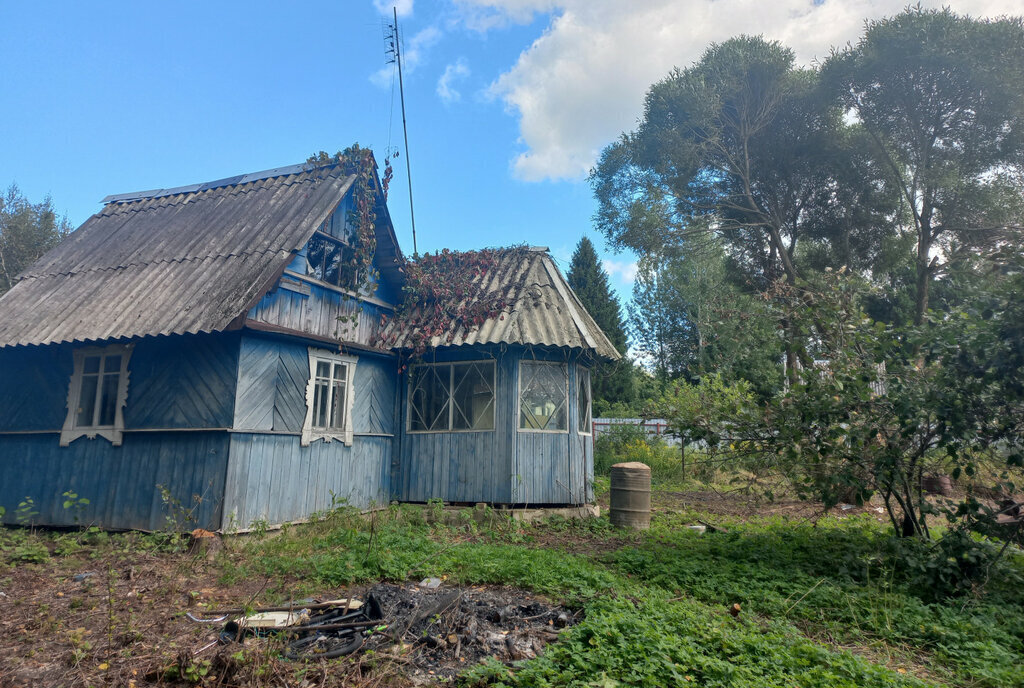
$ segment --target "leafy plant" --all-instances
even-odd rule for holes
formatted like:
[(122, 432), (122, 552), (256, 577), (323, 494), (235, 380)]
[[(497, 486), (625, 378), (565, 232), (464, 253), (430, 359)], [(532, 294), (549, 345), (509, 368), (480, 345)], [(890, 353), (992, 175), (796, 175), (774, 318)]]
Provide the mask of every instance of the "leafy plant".
[(31, 496), (27, 496), (19, 503), (15, 513), (16, 521), (23, 526), (32, 526), (34, 518), (40, 514), (35, 508), (35, 502)]

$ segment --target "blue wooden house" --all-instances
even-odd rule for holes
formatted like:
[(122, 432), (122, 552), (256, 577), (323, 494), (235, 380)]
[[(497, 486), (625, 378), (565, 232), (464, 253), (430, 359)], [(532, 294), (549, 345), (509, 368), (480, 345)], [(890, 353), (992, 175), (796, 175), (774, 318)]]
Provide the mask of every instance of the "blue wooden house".
[[(70, 525), (77, 520), (110, 528), (156, 529), (187, 512), (189, 528), (228, 529), (296, 521), (343, 502), (363, 508), (393, 500), (512, 505), (576, 505), (593, 499), (589, 370), (594, 361), (618, 356), (543, 249), (492, 250), (493, 267), (474, 282), (477, 296), (501, 289), (509, 306), (475, 327), (455, 326), (431, 336), (424, 354), (408, 355), (419, 334), (400, 309), (407, 268), (384, 202), (376, 201), (371, 271), (352, 259), (368, 239), (352, 227), (356, 175), (344, 166), (298, 165), (191, 186), (110, 196), (103, 209), (28, 269), (0, 302), (0, 503), (13, 523), (17, 504), (31, 497), (37, 524)], [(90, 500), (85, 508), (63, 508), (66, 490)], [(370, 177), (377, 200), (383, 197), (374, 167)]]

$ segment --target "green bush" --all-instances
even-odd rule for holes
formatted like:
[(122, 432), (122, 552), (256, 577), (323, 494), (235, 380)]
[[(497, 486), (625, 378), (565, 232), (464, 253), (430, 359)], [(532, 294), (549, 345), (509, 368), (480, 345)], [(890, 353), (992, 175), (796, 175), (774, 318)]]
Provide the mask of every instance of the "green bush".
[(631, 442), (647, 442), (646, 432), (641, 424), (624, 423), (611, 425), (595, 439), (595, 475), (608, 475), (612, 465), (626, 460), (626, 448)]

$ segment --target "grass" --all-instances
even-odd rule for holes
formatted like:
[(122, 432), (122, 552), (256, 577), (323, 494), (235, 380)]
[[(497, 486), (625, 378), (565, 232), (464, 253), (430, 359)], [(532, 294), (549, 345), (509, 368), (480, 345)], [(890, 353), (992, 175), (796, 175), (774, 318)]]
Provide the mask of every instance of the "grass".
[[(392, 506), (367, 520), (350, 510), (336, 510), (320, 521), (290, 528), (278, 534), (235, 540), (214, 564), (222, 583), (232, 585), (259, 580), (275, 581), (267, 600), (358, 583), (444, 576), (449, 583), (514, 585), (536, 591), (586, 611), (582, 622), (566, 631), (541, 657), (509, 667), (494, 661), (471, 668), (460, 678), (464, 686), (799, 686), (803, 687), (956, 685), (986, 687), (1024, 686), (1024, 595), (1014, 582), (1024, 565), (1018, 558), (997, 572), (985, 594), (936, 601), (906, 561), (906, 545), (890, 538), (885, 526), (865, 517), (819, 519), (816, 524), (773, 517), (728, 518), (684, 508), (656, 513), (649, 533), (617, 532), (605, 518), (579, 523), (556, 519), (531, 527), (495, 518), (480, 526), (469, 517), (448, 526), (431, 517), (436, 507)], [(103, 558), (103, 549), (152, 551), (167, 541), (91, 536), (71, 543), (72, 535), (0, 531), (0, 568), (44, 567), (54, 559)], [(699, 535), (685, 527), (698, 518), (716, 521), (729, 531)], [(742, 608), (736, 619), (728, 611), (736, 602)]]
[[(684, 527), (702, 514), (686, 513), (656, 517), (652, 530), (609, 554), (584, 555), (533, 546), (535, 537), (549, 542), (553, 533), (572, 543), (601, 540), (616, 532), (603, 519), (578, 526), (559, 520), (534, 528), (509, 527), (480, 532), (472, 522), (456, 528), (427, 524), (413, 507), (391, 507), (373, 531), (353, 522), (315, 525), (267, 541), (249, 543), (239, 565), (226, 571), (226, 577), (283, 576), (323, 586), (384, 579), (405, 580), (440, 574), (459, 584), (511, 584), (559, 598), (586, 609), (586, 620), (541, 658), (511, 670), (495, 663), (475, 669), (465, 680), (471, 685), (522, 686), (646, 685), (769, 686), (893, 686), (926, 684), (899, 672), (901, 665), (932, 678), (949, 674), (953, 685), (1004, 686), (1024, 685), (1024, 617), (1018, 596), (996, 584), (987, 598), (958, 599), (952, 604), (931, 601), (897, 565), (894, 546), (884, 527), (866, 518), (823, 519), (815, 526), (761, 518), (727, 523), (729, 532), (698, 535)], [(739, 621), (725, 611), (733, 602), (742, 605)], [(864, 657), (892, 664), (891, 670)]]

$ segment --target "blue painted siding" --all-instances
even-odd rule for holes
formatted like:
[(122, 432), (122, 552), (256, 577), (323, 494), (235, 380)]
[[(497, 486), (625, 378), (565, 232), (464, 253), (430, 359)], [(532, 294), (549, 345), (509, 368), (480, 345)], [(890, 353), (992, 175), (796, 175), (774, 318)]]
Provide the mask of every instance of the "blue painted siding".
[(27, 496), (31, 496), (39, 513), (33, 521), (40, 525), (74, 525), (74, 513), (62, 508), (63, 492), (70, 489), (91, 502), (81, 513), (81, 523), (98, 525), (106, 528), (155, 530), (165, 527), (168, 514), (157, 485), (164, 485), (185, 508), (194, 511), (191, 521), (183, 525), (188, 529), (199, 527), (214, 529), (220, 525), (228, 451), (228, 434), (224, 432), (125, 433), (122, 447), (115, 447), (105, 440), (78, 439), (68, 447), (59, 447), (57, 434), (0, 435), (0, 504), (7, 509), (3, 522), (15, 523), (15, 508)]
[[(309, 375), (308, 346), (298, 342), (277, 338), (246, 335), (242, 339), (234, 407), (234, 429), (240, 431), (266, 431), (300, 433), (305, 415), (305, 393)], [(358, 356), (353, 384), (353, 428), (356, 434), (394, 434), (394, 404), (396, 363), (394, 358), (349, 352)]]
[(516, 404), (516, 355), (490, 347), (462, 347), (437, 351), (431, 362), (495, 359), (496, 386), (495, 430), (478, 432), (424, 433), (408, 433), (408, 374), (403, 374), (400, 385), (402, 398), (401, 409), (402, 438), (395, 490), (396, 497), (402, 501), (423, 502), (433, 498), (452, 502), (512, 503), (512, 456), (515, 444)]
[(580, 504), (593, 500), (593, 459), (589, 436), (577, 432), (579, 413), (577, 391), (577, 371), (581, 365), (576, 352), (534, 351), (524, 352), (520, 360), (544, 360), (561, 362), (567, 365), (568, 379), (568, 432), (533, 432), (521, 430), (517, 432), (512, 486), (513, 502), (519, 504)]
[(339, 442), (314, 441), (309, 447), (300, 447), (297, 435), (232, 433), (223, 525), (224, 529), (249, 527), (254, 521), (261, 520), (274, 524), (303, 519), (312, 513), (330, 508), (333, 497), (360, 508), (388, 503), (392, 438), (356, 436), (351, 448)]
[(0, 349), (0, 433), (7, 431), (59, 431), (63, 426), (66, 415), (66, 402), (69, 382), (72, 371), (72, 347), (53, 345), (48, 347), (14, 348)]
[(387, 502), (390, 497), (393, 436), (395, 431), (394, 408), (396, 365), (394, 358), (364, 354), (358, 355), (353, 382), (353, 445), (349, 448), (339, 441), (314, 440), (309, 447), (300, 447), (300, 435), (305, 414), (305, 392), (309, 374), (308, 345), (280, 337), (246, 335), (242, 337), (235, 402), (235, 415), (225, 496), (224, 527), (245, 528), (260, 519), (274, 524), (306, 518), (313, 512), (331, 508), (332, 496), (360, 508)]
[[(129, 384), (124, 416), (126, 429), (202, 429), (230, 427), (237, 365), (238, 335), (226, 334), (146, 338), (136, 342), (129, 364)], [(59, 431), (65, 422), (67, 398), (75, 346), (65, 344), (44, 347), (10, 348), (0, 349), (0, 432)]]
[(239, 335), (235, 333), (166, 337), (139, 340), (129, 361), (130, 381), (124, 415), (126, 429), (179, 429), (229, 428), (232, 421), (236, 371), (238, 363)]
[(391, 309), (358, 300), (306, 278), (287, 273), (283, 278), (298, 283), (310, 293), (300, 293), (278, 285), (264, 296), (249, 312), (248, 319), (253, 321), (313, 335), (317, 337), (356, 343), (366, 346), (371, 346), (381, 325), (381, 315), (394, 315)]
[(78, 438), (67, 447), (59, 447), (59, 431), (64, 424), (74, 345), (0, 349), (0, 504), (8, 510), (4, 520), (13, 521), (15, 506), (28, 495), (32, 497), (40, 514), (36, 522), (48, 525), (74, 525), (73, 514), (63, 509), (61, 493), (70, 489), (91, 501), (81, 520), (111, 528), (153, 529), (165, 526), (166, 511), (155, 485), (163, 483), (188, 510), (196, 506), (196, 520), (188, 528), (219, 526), (228, 448), (228, 433), (203, 430), (230, 427), (239, 336), (227, 334), (147, 338), (136, 341), (130, 362), (123, 445), (117, 448), (104, 438)]

